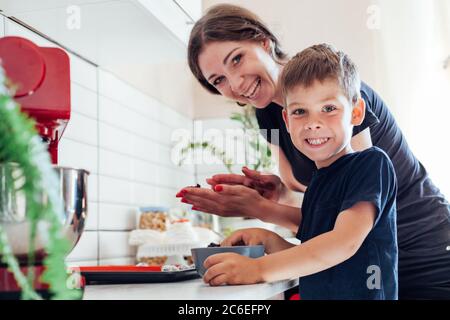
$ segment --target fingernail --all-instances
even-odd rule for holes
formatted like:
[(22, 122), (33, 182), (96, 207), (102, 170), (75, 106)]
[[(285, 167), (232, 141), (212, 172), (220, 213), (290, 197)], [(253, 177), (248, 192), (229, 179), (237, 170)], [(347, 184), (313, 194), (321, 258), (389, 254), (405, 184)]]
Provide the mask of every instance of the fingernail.
[(191, 209), (196, 211), (200, 211), (197, 207), (193, 206)]
[(181, 202), (185, 203), (189, 203), (184, 197), (183, 199), (182, 197)]
[(216, 185), (214, 188), (215, 191), (217, 192), (221, 192), (223, 189), (224, 188), (220, 185)]
[(176, 197), (183, 197), (187, 192), (187, 190), (185, 189), (183, 189), (177, 193)]

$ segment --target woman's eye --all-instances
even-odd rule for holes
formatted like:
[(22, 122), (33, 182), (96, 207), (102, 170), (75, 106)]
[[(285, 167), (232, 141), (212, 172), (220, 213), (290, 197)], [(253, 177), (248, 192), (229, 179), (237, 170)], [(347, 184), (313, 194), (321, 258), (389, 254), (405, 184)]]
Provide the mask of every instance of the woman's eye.
[(239, 54), (235, 56), (232, 60), (232, 61), (234, 65), (238, 64), (241, 60), (242, 56), (242, 54)]
[(295, 115), (303, 115), (305, 112), (305, 110), (303, 109), (296, 109), (290, 114)]
[(216, 78), (213, 82), (213, 85), (216, 86), (220, 84), (222, 82), (223, 78), (224, 77), (220, 77)]
[(323, 111), (328, 112), (326, 113), (331, 112), (337, 109), (336, 108), (336, 107), (332, 105), (327, 106), (323, 107)]

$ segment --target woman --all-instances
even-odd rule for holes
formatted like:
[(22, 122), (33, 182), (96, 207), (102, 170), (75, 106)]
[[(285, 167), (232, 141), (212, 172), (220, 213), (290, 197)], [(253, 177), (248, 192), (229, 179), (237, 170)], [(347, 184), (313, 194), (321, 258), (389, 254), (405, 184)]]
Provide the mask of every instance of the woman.
[[(281, 179), (273, 175), (262, 175), (258, 172), (243, 168), (244, 175), (217, 175), (207, 180), (214, 190), (199, 188), (185, 188), (176, 196), (183, 197), (182, 201), (193, 205), (195, 209), (223, 216), (246, 216), (281, 225), (296, 231), (299, 225), (298, 198), (294, 191), (304, 191), (316, 169), (314, 163), (294, 148), (282, 118), (282, 103), (277, 81), (287, 57), (282, 51), (278, 40), (258, 18), (248, 10), (233, 5), (219, 5), (210, 9), (195, 25), (191, 33), (188, 50), (188, 59), (191, 70), (203, 87), (214, 94), (220, 94), (241, 104), (250, 104), (256, 107), (256, 114), (260, 128), (270, 130), (266, 137), (274, 151), (278, 152)], [(391, 158), (397, 175), (399, 187), (397, 201), (399, 257), (399, 299), (450, 299), (450, 205), (429, 178), (425, 169), (412, 153), (393, 117), (380, 97), (366, 84), (362, 83), (361, 94), (366, 103), (366, 114), (364, 122), (359, 126), (354, 128), (352, 144), (354, 150), (362, 150), (374, 145), (384, 150)]]

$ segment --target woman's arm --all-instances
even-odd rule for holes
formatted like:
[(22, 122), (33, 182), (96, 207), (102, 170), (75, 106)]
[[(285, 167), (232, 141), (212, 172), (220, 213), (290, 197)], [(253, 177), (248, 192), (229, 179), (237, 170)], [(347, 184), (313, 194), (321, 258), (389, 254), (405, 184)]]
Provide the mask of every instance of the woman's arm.
[[(306, 192), (306, 187), (297, 180), (294, 175), (292, 169), (291, 165), (288, 160), (282, 149), (278, 145), (270, 144), (272, 155), (275, 155), (275, 158), (278, 159), (278, 162), (280, 177), (283, 183), (282, 193), (281, 191), (279, 203), (295, 206), (301, 206), (298, 202), (300, 197), (297, 195), (295, 195), (295, 192)], [(297, 201), (295, 203), (294, 196)]]

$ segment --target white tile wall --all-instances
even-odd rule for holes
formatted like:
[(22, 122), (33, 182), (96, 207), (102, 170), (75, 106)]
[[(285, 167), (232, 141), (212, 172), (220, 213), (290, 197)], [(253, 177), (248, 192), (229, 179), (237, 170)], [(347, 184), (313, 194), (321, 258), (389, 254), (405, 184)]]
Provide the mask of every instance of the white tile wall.
[(99, 230), (107, 230), (118, 231), (131, 230), (136, 228), (136, 219), (137, 211), (135, 206), (124, 205), (104, 203), (99, 203), (99, 211), (103, 213), (99, 218)]
[[(195, 181), (194, 166), (179, 167), (171, 161), (172, 141), (172, 132), (179, 128), (185, 128), (190, 135), (192, 130), (192, 120), (182, 115), (155, 99), (144, 94), (110, 73), (95, 66), (69, 53), (71, 66), (71, 94), (72, 106), (71, 119), (60, 143), (59, 152), (59, 165), (87, 169), (90, 173), (88, 187), (88, 216), (85, 230), (79, 242), (67, 259), (69, 265), (126, 264), (134, 263), (135, 248), (128, 246), (129, 231), (135, 228), (137, 207), (142, 206), (162, 205), (167, 206), (181, 205), (174, 195), (182, 187)], [(10, 21), (6, 21), (5, 35), (22, 36), (42, 46), (56, 46), (38, 35)], [(0, 19), (0, 36), (3, 31), (3, 24)]]
[(132, 265), (136, 263), (136, 259), (133, 255), (133, 257), (129, 257), (110, 259), (100, 259), (99, 261), (99, 265)]
[(98, 252), (98, 237), (99, 231), (84, 231), (79, 241), (76, 246), (73, 250), (69, 255), (67, 259), (69, 261), (95, 260)]
[[(196, 120), (194, 122), (194, 136), (196, 140), (206, 140), (208, 141), (219, 132), (223, 137), (226, 137), (227, 130), (238, 130), (242, 128), (239, 123), (228, 118), (216, 118), (218, 119)], [(196, 166), (197, 182), (202, 185), (207, 185), (205, 179), (210, 177), (215, 174), (222, 173), (228, 173), (227, 169), (219, 159), (213, 156), (207, 151), (199, 152)], [(221, 141), (219, 140), (214, 144), (224, 150), (226, 150), (229, 157), (238, 161), (244, 153), (243, 145), (239, 144), (235, 145), (232, 138), (227, 142), (225, 138)], [(240, 174), (243, 162), (232, 166), (233, 173)]]
[(128, 245), (129, 232), (115, 231), (99, 231), (99, 243), (100, 259), (114, 259), (127, 257), (131, 257), (135, 256), (136, 252), (135, 248)]
[(5, 26), (4, 28), (5, 19), (4, 17), (0, 15), (0, 37), (3, 37), (5, 34)]

